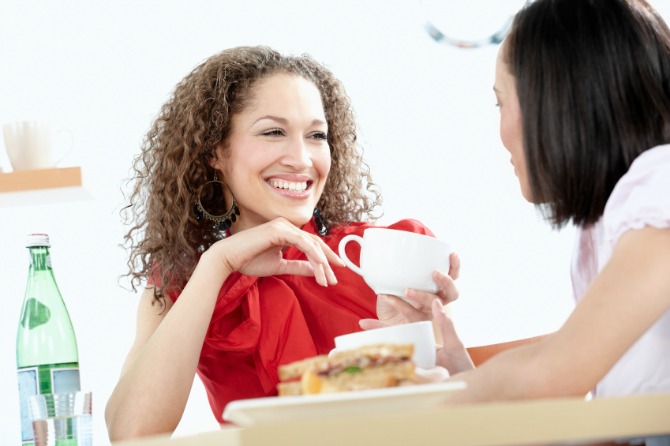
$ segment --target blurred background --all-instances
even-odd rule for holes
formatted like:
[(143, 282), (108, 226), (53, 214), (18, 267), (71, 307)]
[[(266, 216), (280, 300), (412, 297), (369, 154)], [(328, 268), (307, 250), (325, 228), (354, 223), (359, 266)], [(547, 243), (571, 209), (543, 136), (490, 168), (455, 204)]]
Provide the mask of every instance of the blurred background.
[[(0, 193), (0, 292), (5, 308), (0, 314), (0, 393), (6, 396), (0, 408), (0, 445), (19, 444), (19, 416), (15, 356), (15, 340), (29, 263), (24, 241), (29, 232), (46, 232), (51, 236), (53, 269), (77, 333), (83, 388), (93, 390), (95, 445), (109, 444), (102, 413), (134, 336), (135, 311), (138, 297), (119, 276), (126, 272), (127, 253), (119, 246), (127, 229), (119, 218), (130, 165), (152, 120), (179, 80), (210, 55), (232, 46), (265, 44), (287, 53), (308, 53), (329, 67), (343, 81), (359, 119), (364, 154), (384, 197), (382, 224), (409, 217), (421, 220), (440, 238), (450, 242), (461, 257), (460, 299), (450, 306), (460, 333), (467, 345), (491, 343), (550, 332), (559, 328), (572, 307), (569, 266), (574, 230), (553, 231), (519, 193), (517, 180), (498, 135), (498, 115), (492, 90), (497, 37), (524, 1), (455, 1), (381, 0), (243, 1), (190, 0), (92, 2), (81, 0), (65, 0), (60, 2), (4, 0), (0, 6), (0, 123), (38, 119), (73, 132), (75, 146), (59, 166), (81, 166), (83, 178), (82, 188)], [(200, 382), (196, 379), (187, 409), (176, 436), (217, 429)], [(670, 0), (652, 0), (664, 17), (670, 17)], [(6, 173), (12, 171), (3, 146), (0, 150), (0, 166)]]

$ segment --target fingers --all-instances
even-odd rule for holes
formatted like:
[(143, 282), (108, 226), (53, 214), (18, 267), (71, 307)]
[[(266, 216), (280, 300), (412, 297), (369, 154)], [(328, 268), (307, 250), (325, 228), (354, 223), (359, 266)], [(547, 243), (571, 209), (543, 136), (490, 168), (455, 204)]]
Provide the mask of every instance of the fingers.
[(439, 329), (443, 345), (438, 350), (437, 361), (438, 365), (445, 367), (452, 375), (467, 370), (473, 369), (474, 365), (466, 349), (457, 334), (452, 320), (446, 314), (442, 306), (436, 298), (431, 307), (434, 321)]
[(339, 256), (339, 255), (332, 250), (322, 239), (314, 235), (308, 234), (318, 242), (321, 246), (329, 262), (337, 266), (341, 267), (345, 267), (346, 265), (343, 260)]
[(412, 289), (407, 289), (405, 292), (405, 296), (410, 300), (423, 307), (427, 309), (431, 307), (433, 300), (436, 300), (436, 296), (441, 301), (441, 297), (431, 293), (424, 291)]
[(446, 313), (443, 306), (435, 299), (431, 308), (434, 320), (440, 332), (442, 339), (443, 347), (450, 351), (462, 349), (463, 345), (459, 338), (452, 320)]
[(432, 303), (431, 308), (433, 319), (437, 325), (440, 332), (443, 340), (446, 340), (455, 333), (454, 329), (453, 324), (444, 311), (443, 306), (438, 299), (434, 299)]
[(456, 331), (455, 326), (447, 311), (445, 311), (445, 307), (436, 299), (432, 303), (431, 309), (434, 322), (438, 329), (442, 342), (442, 346), (451, 349), (461, 346), (459, 338)]
[(378, 297), (378, 303), (377, 307), (379, 319), (392, 324), (425, 320), (430, 319), (428, 307), (423, 306), (417, 302), (407, 301), (397, 296), (392, 295), (380, 294)]
[(458, 278), (460, 274), (460, 259), (458, 255), (454, 252), (453, 251), (450, 255), (450, 268), (448, 274), (453, 280), (459, 279)]
[(330, 248), (326, 243), (318, 237), (301, 230), (293, 225), (285, 219), (277, 219), (270, 223), (274, 233), (271, 241), (276, 245), (290, 245), (304, 252), (311, 267), (311, 271), (297, 265), (302, 261), (288, 261), (283, 263), (284, 273), (291, 274), (313, 275), (318, 283), (323, 286), (333, 285), (337, 285), (337, 279), (331, 267), (331, 263), (337, 266), (345, 266), (343, 261)]
[[(454, 281), (455, 279), (450, 275), (445, 274), (440, 271), (435, 271), (433, 274), (433, 279), (438, 286), (438, 295), (441, 299), (442, 303), (446, 305), (447, 304), (454, 301), (458, 298), (459, 294), (458, 290)], [(457, 269), (461, 268), (458, 265)], [(450, 272), (453, 270), (450, 268)]]
[(297, 247), (303, 251), (306, 255), (308, 260), (312, 266), (314, 271), (314, 275), (318, 283), (323, 286), (334, 285), (338, 284), (334, 271), (332, 270), (331, 263), (340, 266), (345, 266), (343, 261), (321, 239), (315, 236), (299, 230), (310, 239), (304, 246), (298, 245)]
[[(306, 232), (295, 226), (285, 218), (278, 218), (272, 221), (238, 233), (215, 244), (207, 252), (213, 252), (217, 248), (216, 255), (229, 271), (239, 271), (244, 274), (262, 277), (279, 274), (292, 274), (304, 276), (313, 276), (318, 284), (325, 286), (337, 284), (337, 279), (331, 265), (344, 266), (344, 262), (318, 237)], [(293, 260), (284, 258), (283, 248), (288, 246), (293, 247), (303, 252), (307, 260)]]
[(334, 273), (326, 261), (317, 257), (312, 254), (307, 256), (309, 260), (286, 260), (282, 259), (280, 267), (278, 269), (278, 274), (286, 274), (304, 276), (313, 276), (318, 284), (325, 287), (338, 284), (337, 279)]
[(436, 270), (433, 274), (433, 279), (438, 286), (438, 292), (435, 294), (425, 291), (413, 289), (407, 289), (405, 293), (406, 297), (410, 300), (417, 303), (426, 308), (430, 308), (433, 301), (437, 297), (442, 304), (445, 305), (456, 300), (459, 295), (459, 293), (453, 278), (450, 276)]
[(375, 319), (361, 319), (359, 322), (359, 326), (364, 330), (369, 330), (373, 329), (382, 328), (387, 326), (390, 324), (385, 324), (385, 323), (379, 320)]
[[(346, 265), (341, 258), (334, 252), (331, 249), (323, 240), (316, 236), (311, 234), (305, 233), (307, 235), (315, 242), (318, 247), (316, 251), (325, 255), (326, 263), (320, 263), (317, 267), (319, 277), (325, 278), (327, 284), (336, 285), (338, 282), (331, 265), (332, 263), (336, 266), (344, 267)], [(318, 282), (325, 286), (323, 282)], [(316, 273), (314, 277), (318, 277)], [(310, 259), (309, 254), (307, 259)]]

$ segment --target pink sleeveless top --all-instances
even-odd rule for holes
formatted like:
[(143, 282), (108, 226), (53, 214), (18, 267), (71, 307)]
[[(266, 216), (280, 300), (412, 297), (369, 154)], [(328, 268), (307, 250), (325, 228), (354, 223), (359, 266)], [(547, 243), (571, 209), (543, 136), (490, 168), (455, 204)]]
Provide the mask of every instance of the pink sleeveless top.
[[(608, 200), (602, 217), (596, 224), (578, 230), (572, 265), (572, 280), (575, 299), (579, 300), (591, 282), (609, 260), (612, 252), (619, 239), (626, 231), (640, 229), (644, 227), (670, 228), (670, 145), (663, 145), (649, 150), (638, 156), (628, 171), (618, 182)], [(625, 353), (610, 371), (597, 385), (593, 393), (599, 397), (606, 396), (656, 392), (670, 392), (670, 311), (668, 311)]]

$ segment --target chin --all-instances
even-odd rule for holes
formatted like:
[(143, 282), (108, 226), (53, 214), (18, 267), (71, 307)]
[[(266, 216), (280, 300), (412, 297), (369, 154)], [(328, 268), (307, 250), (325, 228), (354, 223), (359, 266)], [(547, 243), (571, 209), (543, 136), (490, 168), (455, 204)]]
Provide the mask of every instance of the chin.
[(521, 191), (523, 198), (529, 203), (537, 205), (542, 204), (540, 201), (534, 198), (532, 191), (529, 190), (529, 188), (522, 188)]
[(297, 227), (301, 227), (308, 222), (309, 222), (312, 217), (312, 212), (307, 213), (296, 213), (286, 214), (282, 216), (290, 221), (293, 225)]

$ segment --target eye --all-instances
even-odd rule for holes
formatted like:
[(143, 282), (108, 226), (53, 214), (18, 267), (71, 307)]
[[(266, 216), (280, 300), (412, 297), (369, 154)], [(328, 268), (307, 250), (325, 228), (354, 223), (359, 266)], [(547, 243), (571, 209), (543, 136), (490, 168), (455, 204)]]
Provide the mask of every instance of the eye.
[(284, 136), (284, 134), (285, 134), (283, 130), (279, 128), (275, 128), (263, 132), (262, 135), (265, 136)]
[(319, 140), (327, 140), (327, 134), (324, 132), (315, 132), (310, 135), (311, 138)]

